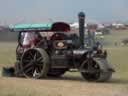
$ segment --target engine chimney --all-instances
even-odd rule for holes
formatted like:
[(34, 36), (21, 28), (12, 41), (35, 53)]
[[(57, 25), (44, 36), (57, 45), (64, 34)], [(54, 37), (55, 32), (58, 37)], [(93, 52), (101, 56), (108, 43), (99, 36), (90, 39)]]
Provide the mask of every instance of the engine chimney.
[(78, 15), (79, 21), (79, 34), (81, 46), (81, 48), (84, 48), (84, 37), (85, 27), (84, 29), (85, 21), (85, 16), (84, 12), (80, 12)]

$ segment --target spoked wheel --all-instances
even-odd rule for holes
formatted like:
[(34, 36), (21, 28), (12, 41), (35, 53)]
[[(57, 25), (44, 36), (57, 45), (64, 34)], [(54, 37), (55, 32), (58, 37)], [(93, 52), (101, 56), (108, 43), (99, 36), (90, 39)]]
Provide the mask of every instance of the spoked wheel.
[(84, 78), (85, 79), (88, 81), (91, 81), (102, 82), (106, 81), (110, 79), (112, 75), (112, 71), (108, 69), (112, 69), (108, 63), (106, 59), (94, 58), (92, 59), (88, 59), (84, 61), (82, 65), (83, 65), (82, 68), (83, 72), (82, 70), (81, 74)]
[(50, 69), (49, 73), (48, 71), (48, 76), (55, 77), (59, 77), (63, 75), (68, 69), (60, 69), (52, 68), (54, 69)]
[(37, 79), (42, 77), (46, 77), (48, 71), (49, 65), (49, 59), (48, 55), (45, 51), (45, 50), (39, 48), (35, 48), (33, 49), (29, 49), (26, 51), (25, 52), (22, 57), (21, 63), (21, 67), (22, 71), (25, 76), (25, 77), (32, 78), (37, 78)]

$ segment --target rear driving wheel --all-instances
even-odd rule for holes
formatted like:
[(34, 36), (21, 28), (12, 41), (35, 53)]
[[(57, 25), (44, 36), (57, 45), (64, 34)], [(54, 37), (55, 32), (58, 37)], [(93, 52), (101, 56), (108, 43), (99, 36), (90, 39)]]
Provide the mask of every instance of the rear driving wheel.
[(25, 77), (32, 78), (37, 78), (37, 79), (42, 77), (46, 77), (48, 71), (49, 65), (49, 59), (48, 55), (45, 50), (38, 48), (32, 48), (34, 49), (29, 49), (26, 51), (25, 52), (22, 57), (21, 64), (21, 69), (23, 73), (25, 76)]
[(92, 81), (101, 82), (107, 81), (111, 78), (112, 74), (112, 71), (108, 69), (110, 69), (111, 68), (106, 59), (101, 59), (103, 58), (99, 59), (101, 58), (95, 58), (91, 59), (88, 59), (84, 61), (82, 65), (83, 65), (82, 68), (83, 72), (82, 70), (81, 74), (84, 78), (85, 79), (88, 81)]

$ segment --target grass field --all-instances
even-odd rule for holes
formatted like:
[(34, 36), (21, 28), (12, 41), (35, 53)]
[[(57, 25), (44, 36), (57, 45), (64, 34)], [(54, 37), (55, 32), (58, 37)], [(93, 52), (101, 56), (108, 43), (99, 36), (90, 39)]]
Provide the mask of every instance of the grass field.
[[(55, 79), (51, 79), (37, 80), (26, 79), (20, 78), (10, 78), (0, 77), (0, 96), (128, 96), (127, 93), (128, 95), (128, 47), (126, 46), (121, 46), (121, 43), (120, 43), (122, 39), (128, 37), (128, 31), (124, 31), (120, 32), (113, 32), (112, 34), (105, 37), (106, 41), (109, 42), (108, 45), (104, 48), (108, 50), (108, 60), (112, 65), (115, 69), (116, 71), (113, 75), (112, 80), (108, 81), (110, 82), (102, 83), (92, 83), (84, 81), (81, 77), (79, 73), (71, 73), (67, 72), (62, 78)], [(15, 61), (15, 51), (16, 43), (12, 42), (0, 42), (0, 69), (4, 66), (13, 66), (13, 65)], [(118, 46), (114, 46), (115, 41), (116, 42), (118, 42)]]
[(18, 43), (14, 42), (0, 42), (0, 65), (9, 65), (14, 63), (15, 57), (15, 52), (16, 44)]

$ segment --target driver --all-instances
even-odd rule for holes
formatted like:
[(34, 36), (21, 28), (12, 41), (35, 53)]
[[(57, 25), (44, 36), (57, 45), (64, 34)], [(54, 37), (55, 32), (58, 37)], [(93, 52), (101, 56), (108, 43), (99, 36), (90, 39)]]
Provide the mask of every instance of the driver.
[(40, 35), (38, 32), (26, 32), (24, 33), (23, 44), (23, 48), (31, 48), (35, 47), (35, 46), (39, 41), (40, 37), (39, 39)]

